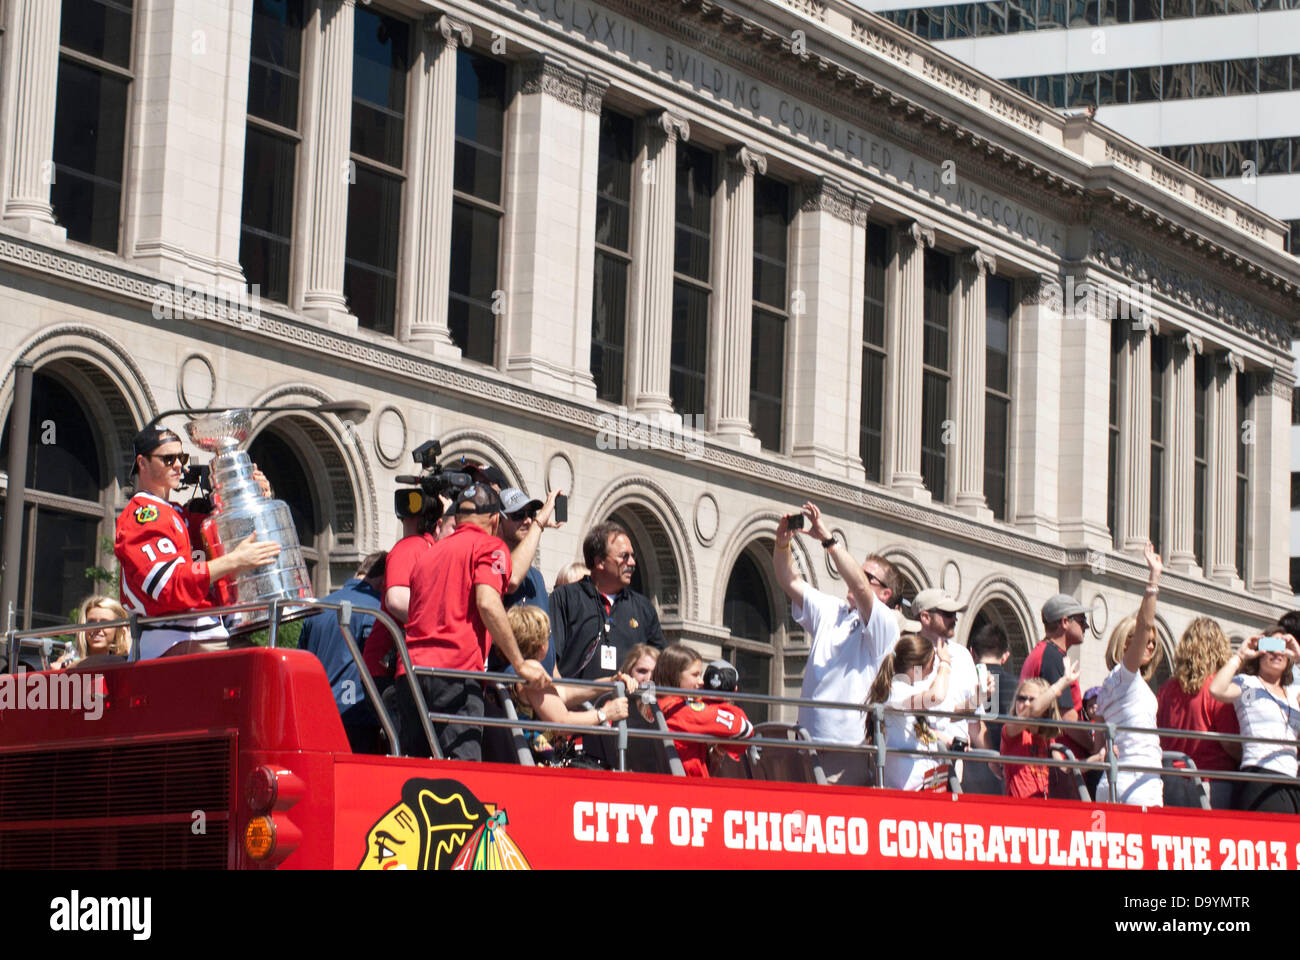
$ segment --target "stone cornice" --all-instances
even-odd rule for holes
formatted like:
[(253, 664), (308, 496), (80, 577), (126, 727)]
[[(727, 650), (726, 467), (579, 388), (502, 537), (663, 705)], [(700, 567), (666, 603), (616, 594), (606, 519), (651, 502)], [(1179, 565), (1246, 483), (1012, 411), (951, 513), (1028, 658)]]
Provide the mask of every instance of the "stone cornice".
[(1139, 282), (1148, 282), (1160, 293), (1194, 310), (1219, 319), (1249, 336), (1263, 341), (1274, 347), (1290, 351), (1292, 329), (1289, 323), (1271, 312), (1257, 307), (1238, 295), (1226, 291), (1210, 280), (1187, 271), (1142, 247), (1100, 229), (1093, 229), (1088, 260), (1096, 265), (1113, 270)]
[[(586, 94), (586, 77), (564, 60), (551, 54), (541, 53), (524, 60), (521, 65), (520, 93), (524, 95), (543, 94), (580, 109), (587, 109)], [(599, 113), (600, 105), (597, 100), (594, 111)]]
[(855, 226), (865, 226), (872, 199), (867, 195), (850, 189), (834, 178), (821, 177), (800, 183), (800, 211), (810, 213), (825, 212), (836, 218)]

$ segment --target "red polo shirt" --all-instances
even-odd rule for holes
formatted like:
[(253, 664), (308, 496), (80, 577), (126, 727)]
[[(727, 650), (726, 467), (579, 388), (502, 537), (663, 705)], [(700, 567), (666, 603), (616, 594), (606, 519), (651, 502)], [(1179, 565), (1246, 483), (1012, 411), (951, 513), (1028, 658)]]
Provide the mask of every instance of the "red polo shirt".
[(500, 594), (504, 593), (511, 574), (511, 559), (509, 550), (503, 541), (471, 523), (462, 523), (449, 535), (432, 546), (412, 572), (410, 584), (411, 596), (406, 630), (408, 647), (413, 664), (439, 668), (483, 671), (492, 640), (473, 600), (474, 586), (484, 583)]

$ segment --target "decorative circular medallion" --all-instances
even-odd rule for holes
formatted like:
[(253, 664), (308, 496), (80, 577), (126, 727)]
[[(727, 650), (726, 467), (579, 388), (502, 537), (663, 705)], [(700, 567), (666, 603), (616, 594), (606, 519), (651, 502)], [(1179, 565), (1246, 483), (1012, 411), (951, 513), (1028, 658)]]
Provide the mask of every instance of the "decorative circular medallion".
[(717, 534), (719, 526), (719, 511), (717, 501), (713, 495), (707, 492), (701, 494), (697, 499), (694, 510), (694, 525), (697, 538), (703, 546), (708, 546), (712, 544)]
[(398, 466), (406, 450), (407, 444), (407, 426), (403, 414), (395, 407), (390, 405), (381, 409), (375, 419), (374, 436), (374, 446), (377, 456), (384, 465), (391, 468)]
[(211, 362), (201, 354), (196, 353), (188, 356), (182, 362), (178, 379), (178, 394), (180, 406), (188, 410), (205, 408), (211, 406), (215, 392), (215, 373)]

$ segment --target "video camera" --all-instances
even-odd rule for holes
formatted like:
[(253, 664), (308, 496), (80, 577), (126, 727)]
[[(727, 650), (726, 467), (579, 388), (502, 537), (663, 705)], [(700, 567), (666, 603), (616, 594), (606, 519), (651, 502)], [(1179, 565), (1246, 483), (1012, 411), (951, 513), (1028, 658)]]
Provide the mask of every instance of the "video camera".
[(454, 499), (456, 493), (474, 483), (482, 469), (481, 465), (462, 456), (454, 466), (461, 469), (450, 469), (436, 461), (442, 452), (440, 441), (430, 440), (423, 443), (412, 452), (413, 459), (422, 469), (418, 475), (398, 475), (397, 482), (412, 486), (398, 489), (395, 494), (395, 508), (397, 516), (402, 519), (425, 515), (430, 520), (436, 520), (442, 515), (443, 507), (440, 497)]

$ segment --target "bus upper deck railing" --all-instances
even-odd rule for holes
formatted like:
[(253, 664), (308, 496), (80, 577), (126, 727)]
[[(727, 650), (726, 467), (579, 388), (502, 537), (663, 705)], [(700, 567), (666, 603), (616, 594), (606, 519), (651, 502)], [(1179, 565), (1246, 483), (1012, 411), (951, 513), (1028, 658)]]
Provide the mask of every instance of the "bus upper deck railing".
[[(880, 787), (889, 755), (919, 756), (936, 760), (1049, 767), (1080, 771), (1105, 771), (1113, 784), (1122, 773), (1300, 785), (1296, 777), (1229, 770), (1127, 765), (1115, 752), (1115, 737), (1122, 731), (1186, 740), (1273, 745), (1296, 751), (1297, 741), (1178, 729), (1131, 727), (1102, 722), (1033, 719), (1036, 726), (1048, 726), (1058, 731), (1072, 729), (1103, 733), (1106, 761), (1093, 763), (1085, 758), (1068, 758), (994, 755), (991, 750), (975, 752), (888, 747), (884, 726), (888, 717), (923, 717), (1014, 724), (1016, 717), (957, 713), (932, 709), (901, 710), (881, 704), (870, 705), (751, 693), (708, 691), (711, 699), (765, 705), (851, 711), (859, 714), (872, 725), (873, 739), (854, 744), (806, 739), (795, 740), (755, 737), (744, 740), (668, 730), (630, 728), (623, 719), (603, 735), (616, 737), (618, 770), (625, 769), (628, 739), (668, 740), (722, 745), (862, 754), (876, 760), (876, 785)], [(344, 639), (393, 756), (401, 756), (396, 727), (372, 677), (349, 625), (354, 611), (382, 621), (392, 635), (432, 758), (443, 759), (432, 724), (443, 722), (591, 735), (597, 732), (592, 726), (552, 723), (537, 719), (481, 717), (429, 713), (417, 676), (471, 679), (507, 684), (523, 683), (517, 675), (420, 667), (412, 662), (402, 626), (381, 609), (359, 608), (346, 601), (339, 603), (296, 599), (247, 602), (193, 611), (184, 616), (216, 616), (267, 609), (267, 646), (276, 647), (284, 609), (293, 607), (297, 618), (303, 608), (335, 611)], [(16, 672), (22, 647), (36, 645), (45, 638), (75, 634), (86, 629), (83, 623), (5, 632), (7, 672)], [(138, 661), (141, 631), (151, 624), (175, 623), (177, 614), (143, 617), (133, 613), (125, 620), (96, 622), (97, 628), (128, 628), (133, 639), (129, 661)], [(634, 700), (648, 692), (629, 694), (621, 681), (553, 679), (555, 685), (597, 689)], [(652, 686), (652, 696), (700, 696), (702, 691)]]

